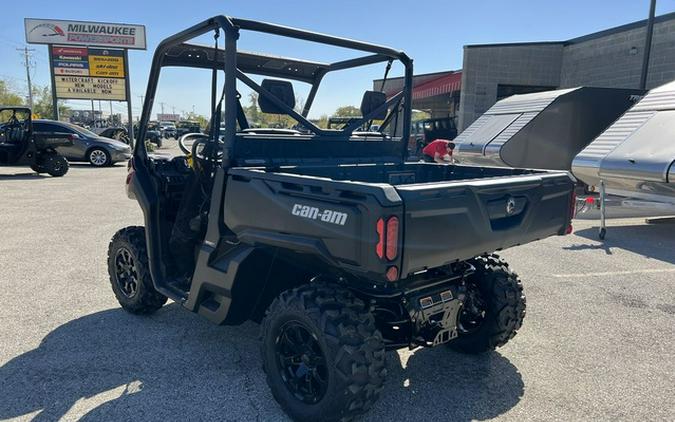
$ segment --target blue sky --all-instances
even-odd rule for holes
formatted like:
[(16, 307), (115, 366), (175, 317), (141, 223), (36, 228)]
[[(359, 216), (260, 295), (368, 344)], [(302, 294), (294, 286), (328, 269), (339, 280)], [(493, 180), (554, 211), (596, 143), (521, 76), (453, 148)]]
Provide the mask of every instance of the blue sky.
[[(140, 108), (140, 95), (144, 95), (152, 54), (157, 43), (166, 37), (210, 16), (222, 14), (272, 22), (386, 45), (406, 51), (415, 61), (415, 74), (462, 68), (462, 45), (481, 43), (563, 40), (646, 18), (649, 0), (605, 0), (527, 1), (523, 0), (425, 1), (313, 1), (209, 0), (169, 1), (117, 0), (113, 2), (28, 0), (19, 7), (3, 8), (0, 30), (0, 76), (19, 92), (26, 92), (25, 73), (20, 55), (15, 49), (24, 46), (23, 18), (28, 17), (134, 23), (146, 25), (148, 51), (130, 51), (130, 71), (134, 115)], [(197, 112), (208, 114), (208, 75), (202, 71), (171, 70), (161, 81), (154, 111), (159, 111), (159, 101), (165, 102), (165, 111), (191, 111), (193, 104)], [(371, 86), (373, 78), (380, 78), (384, 69), (379, 66), (363, 71), (354, 71), (326, 82), (319, 94), (313, 116), (332, 112), (337, 106), (358, 103), (363, 92)], [(243, 49), (317, 60), (334, 60), (347, 57), (343, 50), (325, 48), (314, 45), (243, 34), (239, 44)], [(34, 44), (32, 79), (39, 85), (49, 85), (47, 47)], [(657, 0), (657, 15), (675, 11), (675, 0)], [(125, 111), (124, 104), (114, 104), (115, 112)], [(72, 102), (73, 107), (88, 107), (86, 102)], [(306, 96), (306, 89), (297, 86), (299, 96)], [(110, 110), (107, 103), (102, 110)]]

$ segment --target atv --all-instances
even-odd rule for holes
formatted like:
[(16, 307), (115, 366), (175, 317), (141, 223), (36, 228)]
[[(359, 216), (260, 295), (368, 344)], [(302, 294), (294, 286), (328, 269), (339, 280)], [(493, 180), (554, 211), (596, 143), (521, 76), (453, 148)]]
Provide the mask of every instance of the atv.
[[(522, 325), (526, 304), (520, 279), (503, 260), (491, 252), (570, 231), (574, 200), (574, 181), (567, 172), (406, 162), (411, 121), (413, 62), (402, 52), (395, 49), (272, 24), (217, 15), (162, 41), (155, 51), (140, 122), (139, 135), (126, 179), (128, 196), (138, 201), (144, 215), (144, 226), (125, 227), (114, 235), (108, 249), (108, 269), (113, 292), (124, 310), (137, 314), (155, 313), (169, 299), (217, 324), (234, 325), (250, 320), (261, 323), (261, 360), (273, 396), (287, 414), (300, 421), (344, 421), (364, 413), (374, 405), (386, 382), (385, 351), (406, 348), (445, 346), (469, 354), (488, 352), (511, 341)], [(211, 69), (211, 119), (208, 133), (183, 134), (178, 142), (185, 155), (171, 157), (148, 154), (144, 143), (160, 74), (165, 67)], [(322, 78), (328, 73), (385, 63), (385, 78), (393, 61), (399, 64), (405, 76), (402, 91), (390, 96), (378, 91), (365, 91), (360, 106), (361, 116), (338, 129), (321, 128), (307, 118)], [(354, 58), (327, 63), (238, 51), (238, 39), (251, 31), (339, 47), (362, 53)], [(237, 81), (258, 94), (259, 112), (290, 116), (303, 131), (281, 128), (252, 128), (240, 102)], [(293, 83), (308, 83), (310, 93), (301, 110), (296, 109)], [(213, 32), (214, 47), (195, 44), (189, 40)], [(383, 122), (372, 132), (372, 120)]]
[(0, 166), (18, 166), (27, 165), (34, 171), (38, 173), (47, 173), (56, 178), (65, 175), (69, 168), (69, 163), (65, 157), (56, 152), (56, 147), (72, 145), (71, 134), (61, 133), (45, 135), (34, 134), (32, 128), (31, 110), (26, 107), (12, 107), (0, 107)]

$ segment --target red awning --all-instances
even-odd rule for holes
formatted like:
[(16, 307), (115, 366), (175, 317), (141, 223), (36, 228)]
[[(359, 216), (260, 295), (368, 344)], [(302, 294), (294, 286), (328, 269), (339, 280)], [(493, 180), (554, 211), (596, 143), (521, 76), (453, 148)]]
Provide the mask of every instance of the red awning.
[(461, 86), (461, 72), (453, 72), (425, 82), (413, 88), (412, 96), (413, 100), (421, 99), (454, 92), (460, 90)]

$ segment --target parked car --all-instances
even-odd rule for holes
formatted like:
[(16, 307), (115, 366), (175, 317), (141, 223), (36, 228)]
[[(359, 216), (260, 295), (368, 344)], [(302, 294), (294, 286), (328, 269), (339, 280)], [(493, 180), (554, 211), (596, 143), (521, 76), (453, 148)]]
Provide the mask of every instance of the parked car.
[(70, 161), (77, 162), (87, 162), (94, 166), (100, 167), (114, 164), (115, 162), (124, 161), (131, 157), (131, 148), (125, 143), (97, 135), (93, 132), (71, 123), (42, 119), (33, 121), (33, 130), (35, 134), (42, 135), (53, 133), (66, 133), (71, 135), (72, 145), (68, 146), (60, 146), (56, 148), (58, 153), (64, 156)]
[(179, 121), (176, 126), (176, 139), (186, 134), (191, 133), (202, 133), (199, 123), (190, 121)]
[[(145, 133), (145, 140), (155, 144), (159, 149), (162, 145), (162, 137), (160, 132), (156, 124), (149, 124)], [(134, 138), (137, 139), (139, 138), (139, 130), (138, 125), (134, 125)]]
[(176, 136), (176, 126), (174, 122), (170, 121), (161, 121), (159, 124), (159, 129), (163, 138), (167, 139), (170, 138), (175, 138)]

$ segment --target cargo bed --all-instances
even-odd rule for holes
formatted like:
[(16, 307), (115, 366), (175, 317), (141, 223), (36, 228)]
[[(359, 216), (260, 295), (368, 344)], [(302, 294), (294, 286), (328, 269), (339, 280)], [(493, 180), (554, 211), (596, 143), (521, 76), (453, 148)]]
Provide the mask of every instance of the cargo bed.
[[(297, 252), (314, 254), (355, 274), (381, 278), (389, 265), (394, 264), (400, 269), (400, 277), (404, 278), (414, 273), (549, 236), (565, 234), (571, 218), (569, 206), (574, 184), (568, 173), (491, 167), (450, 166), (431, 163), (405, 163), (400, 164), (344, 165), (339, 166), (285, 167), (272, 170), (260, 168), (234, 168), (229, 171), (224, 210), (224, 222), (245, 243), (281, 247)], [(395, 259), (385, 262), (375, 254), (378, 240), (378, 219), (387, 219), (394, 216), (400, 220), (399, 249)]]

